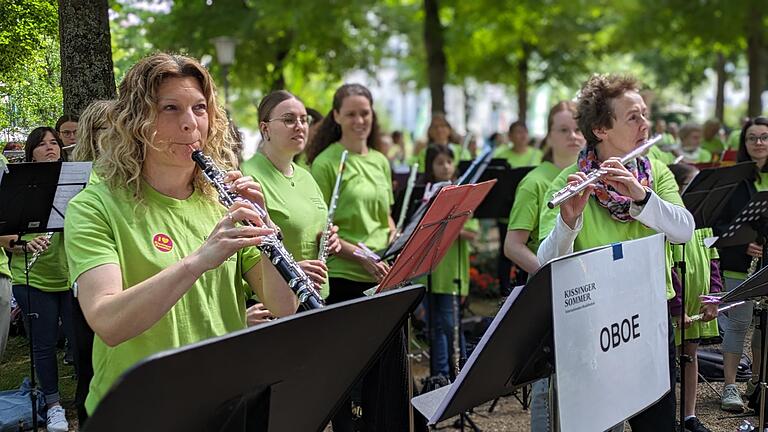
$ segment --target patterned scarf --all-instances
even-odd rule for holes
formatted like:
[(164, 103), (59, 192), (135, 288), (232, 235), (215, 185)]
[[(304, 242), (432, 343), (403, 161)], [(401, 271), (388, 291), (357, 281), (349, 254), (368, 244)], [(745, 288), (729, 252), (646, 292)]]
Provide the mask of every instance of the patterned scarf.
[[(612, 187), (599, 180), (595, 185), (596, 187), (593, 193), (599, 204), (608, 210), (612, 218), (620, 222), (629, 222), (634, 220), (629, 213), (630, 206), (632, 202), (632, 198), (621, 195)], [(640, 156), (624, 165), (638, 180), (642, 186), (652, 187), (653, 182), (650, 159), (644, 156)], [(597, 156), (595, 147), (587, 145), (579, 154), (577, 159), (578, 169), (582, 172), (587, 173), (599, 169), (600, 163)]]

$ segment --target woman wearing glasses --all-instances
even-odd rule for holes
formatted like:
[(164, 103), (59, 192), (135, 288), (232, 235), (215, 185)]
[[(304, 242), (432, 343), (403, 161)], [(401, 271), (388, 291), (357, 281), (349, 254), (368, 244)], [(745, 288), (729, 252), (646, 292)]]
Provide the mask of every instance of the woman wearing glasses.
[[(312, 176), (307, 170), (293, 162), (293, 158), (305, 149), (310, 119), (302, 102), (289, 92), (281, 90), (268, 94), (260, 103), (258, 109), (261, 133), (263, 140), (258, 152), (250, 159), (244, 162), (240, 168), (243, 173), (252, 177), (261, 185), (270, 218), (281, 230), (285, 246), (308, 276), (314, 281), (323, 298), (328, 296), (327, 268), (324, 263), (318, 260), (318, 237), (325, 227), (328, 210), (322, 192)], [(257, 304), (248, 309), (249, 325), (258, 324), (269, 317), (269, 312)], [(340, 247), (337, 235), (333, 235), (329, 250), (334, 254)]]
[(77, 143), (77, 130), (79, 119), (77, 115), (65, 114), (60, 117), (57, 121), (55, 127), (56, 132), (59, 134), (62, 140), (64, 147), (69, 148)]
[[(768, 117), (757, 117), (746, 122), (741, 132), (737, 158), (738, 162), (755, 161), (756, 169), (752, 179), (744, 182), (737, 188), (713, 229), (715, 234), (720, 236), (756, 192), (768, 190), (768, 168), (765, 163), (768, 158)], [(753, 304), (749, 302), (731, 309), (728, 315), (720, 321), (725, 330), (722, 346), (724, 357), (724, 389), (721, 401), (721, 409), (737, 413), (743, 411), (744, 407), (739, 390), (735, 382), (738, 364), (742, 354), (745, 337), (752, 319)], [(726, 292), (730, 291), (744, 281), (753, 258), (762, 256), (762, 246), (754, 242), (747, 245), (729, 247), (720, 249), (721, 267)], [(760, 362), (759, 347), (761, 338), (757, 329), (753, 334), (752, 343), (754, 364), (753, 371), (758, 371)], [(754, 385), (751, 381), (746, 389), (749, 394)]]

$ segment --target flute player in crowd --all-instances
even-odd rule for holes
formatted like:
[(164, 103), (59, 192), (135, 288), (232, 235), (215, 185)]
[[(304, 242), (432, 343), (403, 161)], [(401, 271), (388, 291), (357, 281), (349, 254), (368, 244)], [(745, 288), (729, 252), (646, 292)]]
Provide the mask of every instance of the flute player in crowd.
[[(567, 168), (554, 180), (550, 192), (554, 193), (568, 184), (574, 185), (586, 179), (588, 173), (601, 168), (605, 173), (601, 179), (555, 209), (546, 209), (542, 212), (540, 224), (540, 238), (544, 238), (537, 253), (538, 261), (543, 264), (554, 258), (584, 249), (646, 237), (658, 233), (664, 233), (671, 243), (684, 243), (691, 239), (694, 227), (694, 218), (684, 207), (673, 175), (663, 163), (643, 156), (639, 156), (622, 164), (620, 159), (647, 140), (649, 131), (647, 107), (639, 93), (637, 81), (630, 77), (594, 75), (582, 87), (577, 103), (577, 122), (587, 141), (586, 147), (580, 152), (576, 163)], [(675, 391), (671, 391), (653, 405), (629, 420), (633, 431), (669, 431), (675, 427)], [(674, 335), (670, 319), (669, 326), (669, 349), (668, 353), (670, 389), (675, 389), (675, 356)], [(667, 298), (674, 298), (674, 290), (668, 277)]]

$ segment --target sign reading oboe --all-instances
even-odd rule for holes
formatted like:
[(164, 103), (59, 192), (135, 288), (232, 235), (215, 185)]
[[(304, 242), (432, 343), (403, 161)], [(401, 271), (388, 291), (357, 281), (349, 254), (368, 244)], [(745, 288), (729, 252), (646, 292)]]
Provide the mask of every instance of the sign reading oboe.
[[(256, 247), (267, 256), (289, 287), (297, 296), (301, 305), (306, 309), (316, 309), (324, 306), (323, 300), (314, 288), (314, 284), (306, 274), (298, 265), (292, 256), (286, 249), (277, 234), (272, 234), (264, 237), (262, 243)], [(206, 179), (217, 191), (220, 203), (228, 208), (234, 204), (236, 200), (243, 200), (238, 194), (231, 192), (224, 182), (225, 172), (216, 166), (212, 159), (204, 154), (199, 150), (193, 148), (191, 157), (200, 168)], [(266, 211), (257, 204), (249, 201), (263, 219), (267, 216)], [(249, 221), (244, 223), (252, 225)]]

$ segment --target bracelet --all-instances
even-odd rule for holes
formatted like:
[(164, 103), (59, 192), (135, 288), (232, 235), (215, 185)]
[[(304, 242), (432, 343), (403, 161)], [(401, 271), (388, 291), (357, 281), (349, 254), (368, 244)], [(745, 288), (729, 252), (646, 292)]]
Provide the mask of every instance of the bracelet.
[(650, 189), (646, 188), (646, 194), (644, 198), (642, 200), (638, 201), (633, 201), (634, 204), (638, 206), (644, 206), (650, 200), (652, 193)]

